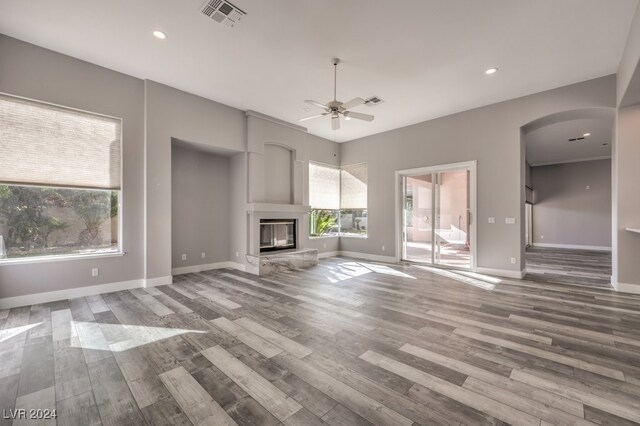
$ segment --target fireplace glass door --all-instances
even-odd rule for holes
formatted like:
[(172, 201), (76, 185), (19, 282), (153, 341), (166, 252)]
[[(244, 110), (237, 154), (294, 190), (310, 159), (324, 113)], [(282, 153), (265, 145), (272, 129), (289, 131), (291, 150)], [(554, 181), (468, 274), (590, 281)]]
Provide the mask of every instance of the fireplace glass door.
[(296, 220), (289, 220), (271, 219), (269, 220), (260, 220), (260, 252), (289, 249), (293, 249), (296, 248)]

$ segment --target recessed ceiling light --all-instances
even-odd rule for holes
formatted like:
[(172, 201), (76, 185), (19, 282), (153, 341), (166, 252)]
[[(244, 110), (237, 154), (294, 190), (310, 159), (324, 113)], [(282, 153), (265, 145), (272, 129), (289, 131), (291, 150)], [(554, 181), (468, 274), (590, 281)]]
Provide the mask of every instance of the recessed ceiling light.
[(490, 75), (495, 74), (498, 70), (498, 68), (497, 67), (494, 67), (487, 69), (485, 72), (486, 75)]
[(156, 31), (153, 31), (153, 35), (157, 38), (163, 40), (167, 38), (167, 35), (163, 32), (158, 30), (154, 30)]
[(351, 116), (350, 118), (347, 114), (345, 117), (345, 120), (351, 120)]
[(591, 133), (585, 133), (584, 132), (583, 137), (587, 137), (591, 136)]
[(305, 108), (304, 109), (305, 112), (309, 112), (310, 110), (311, 109), (307, 107)]

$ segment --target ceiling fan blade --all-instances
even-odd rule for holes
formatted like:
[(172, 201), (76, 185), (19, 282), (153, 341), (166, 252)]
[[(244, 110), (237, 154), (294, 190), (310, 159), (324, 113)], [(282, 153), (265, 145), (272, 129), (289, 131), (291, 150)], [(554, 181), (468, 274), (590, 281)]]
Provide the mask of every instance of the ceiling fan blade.
[(344, 114), (347, 116), (356, 119), (368, 121), (373, 121), (375, 117), (372, 115), (360, 113), (349, 111), (348, 111)]
[(357, 106), (361, 105), (365, 103), (365, 100), (359, 97), (357, 97), (343, 104), (340, 106), (346, 110), (348, 110)]
[(315, 106), (320, 108), (324, 110), (327, 110), (327, 106), (319, 102), (311, 100), (305, 100), (304, 102)]
[(336, 116), (332, 116), (331, 125), (332, 130), (336, 130), (340, 129), (340, 120), (338, 115), (334, 115)]
[(330, 114), (328, 113), (323, 113), (322, 114), (312, 115), (314, 116), (305, 117), (298, 120), (301, 122), (306, 121), (312, 119), (324, 116)]

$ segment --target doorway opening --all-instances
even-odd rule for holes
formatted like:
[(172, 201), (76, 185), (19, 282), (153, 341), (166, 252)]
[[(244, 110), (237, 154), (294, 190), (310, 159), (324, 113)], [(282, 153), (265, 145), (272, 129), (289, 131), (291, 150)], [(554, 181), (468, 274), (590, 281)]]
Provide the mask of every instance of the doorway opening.
[(604, 288), (611, 288), (612, 210), (612, 168), (611, 163), (615, 110), (608, 108), (598, 108), (561, 112), (533, 121), (522, 128), (525, 176), (523, 220), (523, 240), (527, 279)]
[(398, 171), (399, 207), (399, 230), (400, 246), (399, 260), (459, 269), (472, 270), (475, 266), (475, 198), (476, 162), (468, 162)]

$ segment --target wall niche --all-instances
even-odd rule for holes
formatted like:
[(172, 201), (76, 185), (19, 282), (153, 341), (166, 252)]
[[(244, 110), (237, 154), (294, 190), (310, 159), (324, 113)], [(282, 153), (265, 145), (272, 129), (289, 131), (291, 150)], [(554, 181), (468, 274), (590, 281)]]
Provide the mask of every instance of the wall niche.
[(264, 172), (265, 200), (268, 203), (285, 204), (293, 204), (293, 168), (294, 154), (292, 150), (282, 145), (268, 143), (264, 145)]

